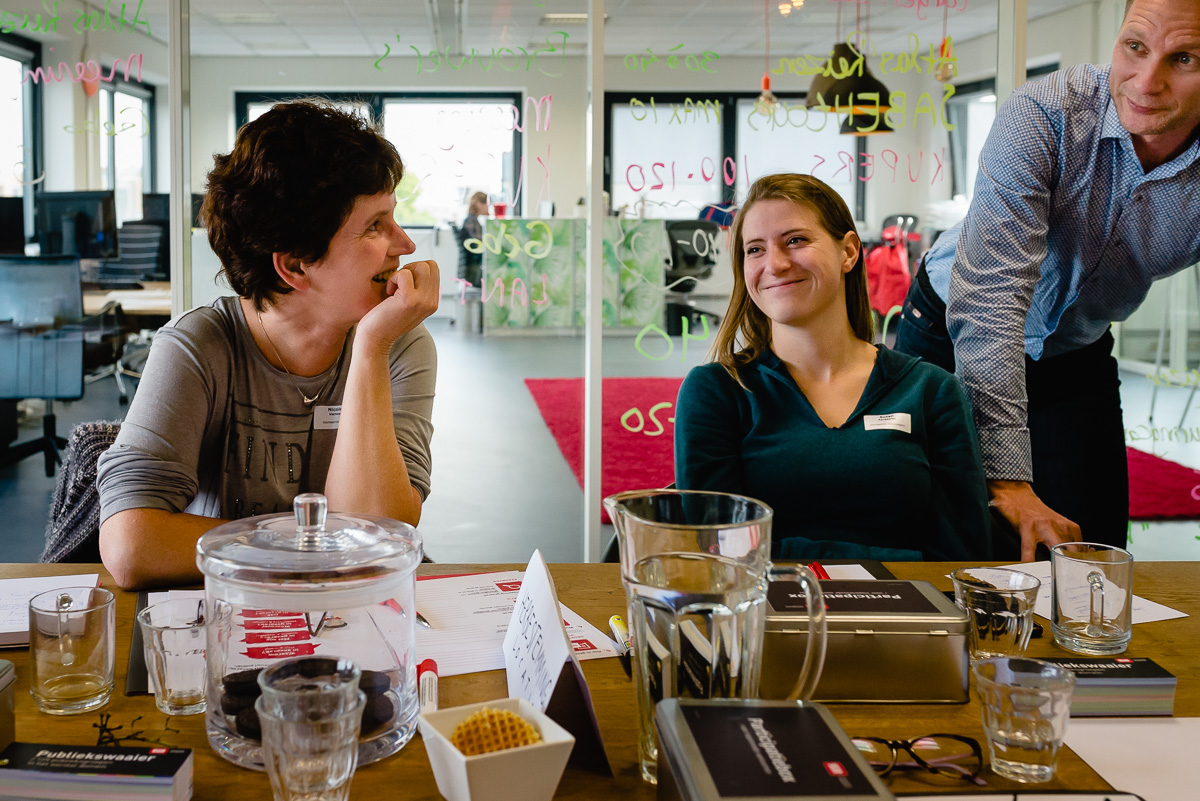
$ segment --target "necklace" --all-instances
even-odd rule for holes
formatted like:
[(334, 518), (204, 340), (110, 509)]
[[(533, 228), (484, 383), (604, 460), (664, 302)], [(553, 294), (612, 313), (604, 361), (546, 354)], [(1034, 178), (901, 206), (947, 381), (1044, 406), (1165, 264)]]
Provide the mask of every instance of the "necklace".
[[(314, 403), (327, 388), (330, 378), (327, 378), (324, 384), (319, 388), (314, 396), (310, 398), (301, 390), (295, 376), (291, 373), (266, 329), (261, 316), (261, 312), (256, 310), (256, 314), (260, 327), (270, 346), (277, 360), (289, 377), (295, 388), (305, 405), (310, 405)], [(333, 374), (336, 375), (336, 369)]]

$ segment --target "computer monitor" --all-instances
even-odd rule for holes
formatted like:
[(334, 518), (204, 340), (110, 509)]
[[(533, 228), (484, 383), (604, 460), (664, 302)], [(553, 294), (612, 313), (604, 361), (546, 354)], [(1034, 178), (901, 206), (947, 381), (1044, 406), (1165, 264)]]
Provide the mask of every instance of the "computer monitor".
[(161, 193), (145, 193), (143, 197), (143, 207), (142, 220), (148, 222), (169, 222), (169, 194)]
[(78, 259), (74, 257), (58, 256), (27, 257), (23, 256), (0, 256), (0, 321), (22, 326), (53, 326), (78, 320), (83, 314), (80, 268)]
[[(164, 193), (143, 194), (143, 222), (158, 222), (169, 221), (169, 195)], [(199, 218), (204, 195), (192, 193), (191, 198), (191, 225), (195, 228), (200, 227)]]
[(0, 254), (10, 254), (23, 255), (25, 242), (23, 197), (0, 197)]
[(114, 191), (44, 192), (37, 195), (37, 239), (43, 255), (65, 255), (86, 258), (111, 258), (117, 255), (117, 228)]

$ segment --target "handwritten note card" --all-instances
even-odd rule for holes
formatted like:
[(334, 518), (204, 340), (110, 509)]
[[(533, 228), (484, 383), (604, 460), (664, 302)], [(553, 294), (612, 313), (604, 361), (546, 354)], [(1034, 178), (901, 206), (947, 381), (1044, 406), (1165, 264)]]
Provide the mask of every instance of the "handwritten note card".
[(22, 646), (29, 644), (29, 600), (42, 592), (68, 587), (93, 587), (99, 585), (99, 574), (92, 573), (84, 575), (72, 575), (0, 580), (0, 647)]
[[(1041, 584), (1035, 613), (1047, 620), (1051, 619), (1052, 612), (1051, 593), (1052, 567), (1049, 561), (1014, 564), (1005, 566), (1026, 573), (1039, 579)], [(1133, 597), (1132, 622), (1135, 624), (1187, 617), (1187, 614), (1135, 595)]]

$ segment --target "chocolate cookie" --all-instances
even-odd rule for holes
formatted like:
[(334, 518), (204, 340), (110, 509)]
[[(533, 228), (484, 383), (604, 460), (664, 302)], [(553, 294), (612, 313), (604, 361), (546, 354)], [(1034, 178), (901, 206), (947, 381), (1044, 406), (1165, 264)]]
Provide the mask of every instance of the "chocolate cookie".
[(235, 716), (243, 710), (254, 705), (257, 696), (241, 695), (231, 695), (227, 693), (222, 693), (220, 700), (220, 707), (223, 713), (228, 716)]
[(362, 670), (358, 688), (370, 696), (374, 696), (382, 694), (390, 688), (390, 680), (387, 674), (382, 672), (369, 670)]
[(252, 705), (238, 712), (236, 719), (236, 724), (238, 733), (246, 738), (261, 741), (262, 737), (261, 726), (257, 712)]
[(257, 682), (257, 678), (262, 669), (258, 668), (225, 675), (223, 679), (223, 690), (230, 695), (257, 697), (262, 692)]
[(394, 707), (390, 697), (385, 694), (383, 695), (368, 696), (364, 708), (361, 726), (361, 735), (365, 737), (376, 732), (391, 721), (394, 713)]

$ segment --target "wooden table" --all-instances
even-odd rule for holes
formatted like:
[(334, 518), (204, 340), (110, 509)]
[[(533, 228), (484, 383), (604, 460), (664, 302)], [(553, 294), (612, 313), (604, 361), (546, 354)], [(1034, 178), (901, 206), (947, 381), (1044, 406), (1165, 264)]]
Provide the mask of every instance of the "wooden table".
[[(267, 775), (234, 766), (216, 755), (208, 745), (201, 716), (167, 718), (156, 710), (152, 697), (122, 695), (137, 594), (118, 592), (116, 693), (101, 711), (61, 719), (37, 712), (29, 694), (27, 649), (0, 650), (0, 657), (14, 661), (17, 667), (16, 698), (17, 737), (20, 741), (94, 746), (99, 713), (112, 714), (111, 724), (128, 726), (140, 714), (137, 726), (147, 737), (195, 751), (194, 799), (271, 799)], [(1175, 707), (1176, 716), (1200, 716), (1200, 562), (1136, 564), (1135, 589), (1138, 594), (1188, 613), (1191, 618), (1136, 625), (1129, 656), (1150, 656), (1179, 678)], [(583, 662), (615, 777), (611, 780), (569, 768), (560, 784), (557, 798), (653, 799), (655, 789), (641, 781), (638, 771), (633, 687), (615, 658)], [(974, 700), (967, 705), (831, 705), (831, 710), (850, 734), (908, 738), (939, 731), (964, 734), (983, 741), (978, 705)], [(353, 781), (351, 799), (391, 798), (439, 799), (421, 738), (418, 734), (398, 755), (358, 770)], [(605, 631), (609, 615), (625, 612), (617, 565), (568, 564), (551, 566), (561, 601)], [(441, 707), (484, 701), (507, 695), (502, 670), (441, 679)], [(1088, 765), (1064, 748), (1056, 778), (1046, 789), (1112, 790)], [(0, 564), (0, 578), (100, 571), (106, 588), (115, 585), (99, 565)], [(947, 575), (957, 564), (888, 563), (888, 567), (900, 578), (929, 580), (940, 589), (951, 589)], [(892, 790), (899, 792), (972, 788), (927, 781), (915, 773), (903, 772), (887, 779)], [(477, 572), (482, 569), (523, 569), (520, 565), (487, 566), (438, 564), (421, 566), (421, 575)], [(1047, 637), (1031, 642), (1030, 656), (1067, 655)], [(1018, 786), (984, 770), (989, 789), (1010, 789)]]

